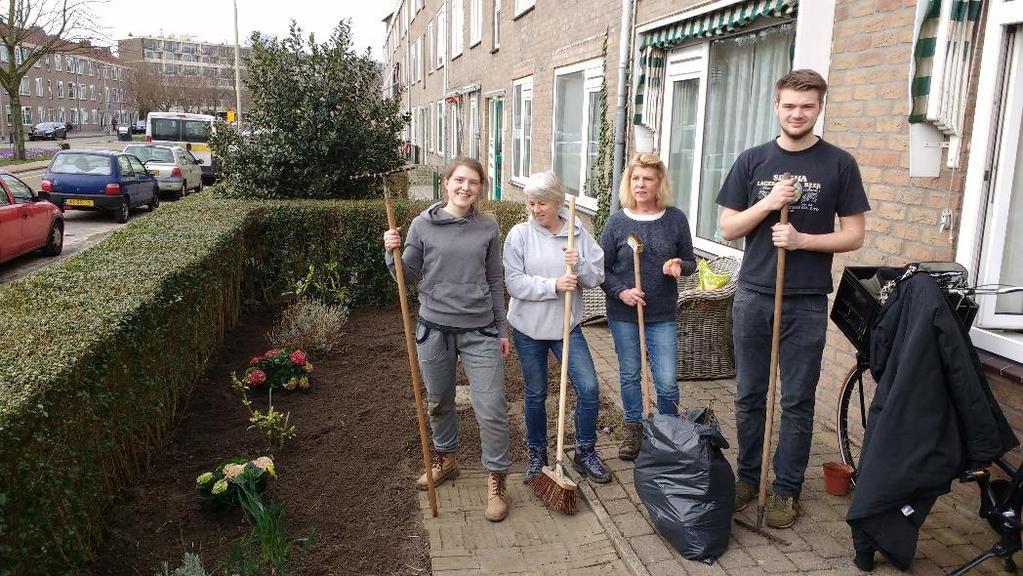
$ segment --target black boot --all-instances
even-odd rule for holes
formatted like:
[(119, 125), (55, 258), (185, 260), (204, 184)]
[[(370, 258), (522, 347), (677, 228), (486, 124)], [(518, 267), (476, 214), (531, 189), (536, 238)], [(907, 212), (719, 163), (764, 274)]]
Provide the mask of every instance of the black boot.
[(528, 465), (527, 470), (523, 478), (523, 483), (530, 484), (535, 477), (542, 473), (542, 468), (548, 465), (547, 446), (528, 446)]
[(573, 468), (582, 475), (590, 477), (595, 483), (605, 484), (611, 482), (611, 474), (599, 457), (593, 444), (586, 446), (578, 446), (573, 461)]

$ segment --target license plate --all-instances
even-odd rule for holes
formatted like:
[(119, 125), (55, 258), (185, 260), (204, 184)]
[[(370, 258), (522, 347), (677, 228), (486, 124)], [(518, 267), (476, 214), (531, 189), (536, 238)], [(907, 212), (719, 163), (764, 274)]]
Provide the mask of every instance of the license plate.
[(68, 199), (65, 203), (71, 206), (94, 207), (94, 201), (90, 199)]

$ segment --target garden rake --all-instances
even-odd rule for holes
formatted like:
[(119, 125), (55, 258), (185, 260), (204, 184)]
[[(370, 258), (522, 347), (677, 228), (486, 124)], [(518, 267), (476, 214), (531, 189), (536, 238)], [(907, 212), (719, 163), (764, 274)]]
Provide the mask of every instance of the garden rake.
[[(641, 387), (643, 398), (643, 415), (645, 419), (651, 412), (651, 396), (649, 374), (649, 369), (645, 339), (645, 328), (643, 304), (637, 302), (637, 313), (639, 342), (641, 361)], [(636, 289), (642, 291), (640, 259), (640, 255), (643, 251), (644, 247), (642, 242), (638, 235), (631, 232), (627, 238), (627, 243), (633, 251), (634, 280)]]
[[(407, 353), (412, 380), (412, 385), (416, 406), (419, 433), (424, 463), (428, 495), (431, 511), (435, 518), (438, 514), (438, 509), (435, 485), (432, 472), (432, 462), (419, 369), (415, 344), (415, 338), (410, 315), (400, 247), (395, 247), (392, 252), (402, 314)], [(371, 175), (380, 177), (384, 192), (386, 209), (389, 228), (393, 230), (397, 228), (393, 207), (392, 199), (387, 186), (386, 175), (405, 169), (400, 169), (391, 172)]]
[[(544, 466), (541, 474), (535, 477), (530, 485), (548, 508), (568, 514), (574, 514), (576, 510), (576, 498), (577, 484), (564, 474), (564, 437), (567, 379), (569, 356), (570, 333), (572, 328), (572, 299), (574, 291), (566, 291), (563, 316), (562, 351), (560, 366), (560, 381), (556, 460), (554, 467)], [(568, 196), (569, 208), (567, 250), (573, 250), (575, 231), (575, 196)], [(572, 265), (567, 265), (566, 274), (573, 273)]]

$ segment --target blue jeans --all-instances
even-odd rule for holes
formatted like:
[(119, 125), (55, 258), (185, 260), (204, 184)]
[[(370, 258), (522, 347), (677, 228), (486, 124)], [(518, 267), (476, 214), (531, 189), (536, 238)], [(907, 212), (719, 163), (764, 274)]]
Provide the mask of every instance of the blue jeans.
[[(651, 374), (656, 388), (656, 400), (658, 413), (668, 415), (678, 415), (679, 390), (677, 382), (677, 345), (676, 320), (645, 323), (645, 337)], [(611, 331), (618, 360), (624, 417), (625, 423), (640, 423), (643, 411), (643, 400), (641, 384), (641, 361), (638, 323), (608, 319), (608, 324)]]
[[(547, 447), (547, 427), (546, 400), (548, 388), (548, 358), (550, 351), (560, 363), (562, 352), (562, 340), (535, 340), (514, 329), (512, 335), (523, 374), (525, 393), (525, 421), (527, 433), (527, 445), (531, 447)], [(588, 345), (579, 326), (570, 332), (569, 343), (568, 375), (576, 393), (575, 424), (575, 438), (577, 446), (593, 446), (596, 442), (596, 427), (599, 390), (594, 366)]]
[[(819, 378), (827, 327), (827, 296), (820, 295), (790, 295), (783, 298), (781, 337), (779, 360), (780, 375), (781, 415), (778, 444), (773, 459), (774, 478), (773, 492), (786, 497), (799, 497), (810, 452), (813, 428), (816, 388)], [(735, 405), (738, 447), (738, 478), (757, 486), (762, 475), (763, 437), (766, 419), (766, 399), (769, 385), (774, 296), (755, 292), (739, 286), (733, 304), (733, 335), (737, 385)]]

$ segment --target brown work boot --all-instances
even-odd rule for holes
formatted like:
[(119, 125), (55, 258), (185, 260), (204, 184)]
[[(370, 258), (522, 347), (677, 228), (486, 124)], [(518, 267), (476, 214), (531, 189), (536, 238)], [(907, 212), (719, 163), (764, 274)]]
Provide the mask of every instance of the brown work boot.
[[(454, 453), (448, 453), (435, 451), (432, 458), (432, 474), (435, 488), (449, 478), (453, 479), (458, 477), (459, 471), (456, 457)], [(424, 472), (416, 481), (417, 489), (424, 491), (428, 489), (426, 472)]]
[(745, 480), (739, 479), (736, 483), (735, 488), (734, 507), (734, 511), (738, 512), (746, 508), (748, 504), (757, 499), (759, 495), (759, 486), (746, 482)]
[(781, 529), (790, 527), (795, 524), (798, 517), (799, 509), (797, 498), (776, 494), (772, 494), (768, 504), (765, 518), (766, 522), (769, 527)]
[(637, 457), (640, 449), (642, 438), (642, 425), (638, 423), (625, 423), (624, 428), (624, 438), (619, 449), (619, 458), (623, 460), (632, 461)]
[(499, 522), (503, 520), (507, 517), (509, 508), (506, 493), (506, 474), (496, 473), (490, 473), (488, 477), (487, 486), (488, 498), (485, 513), (486, 519), (492, 522)]

